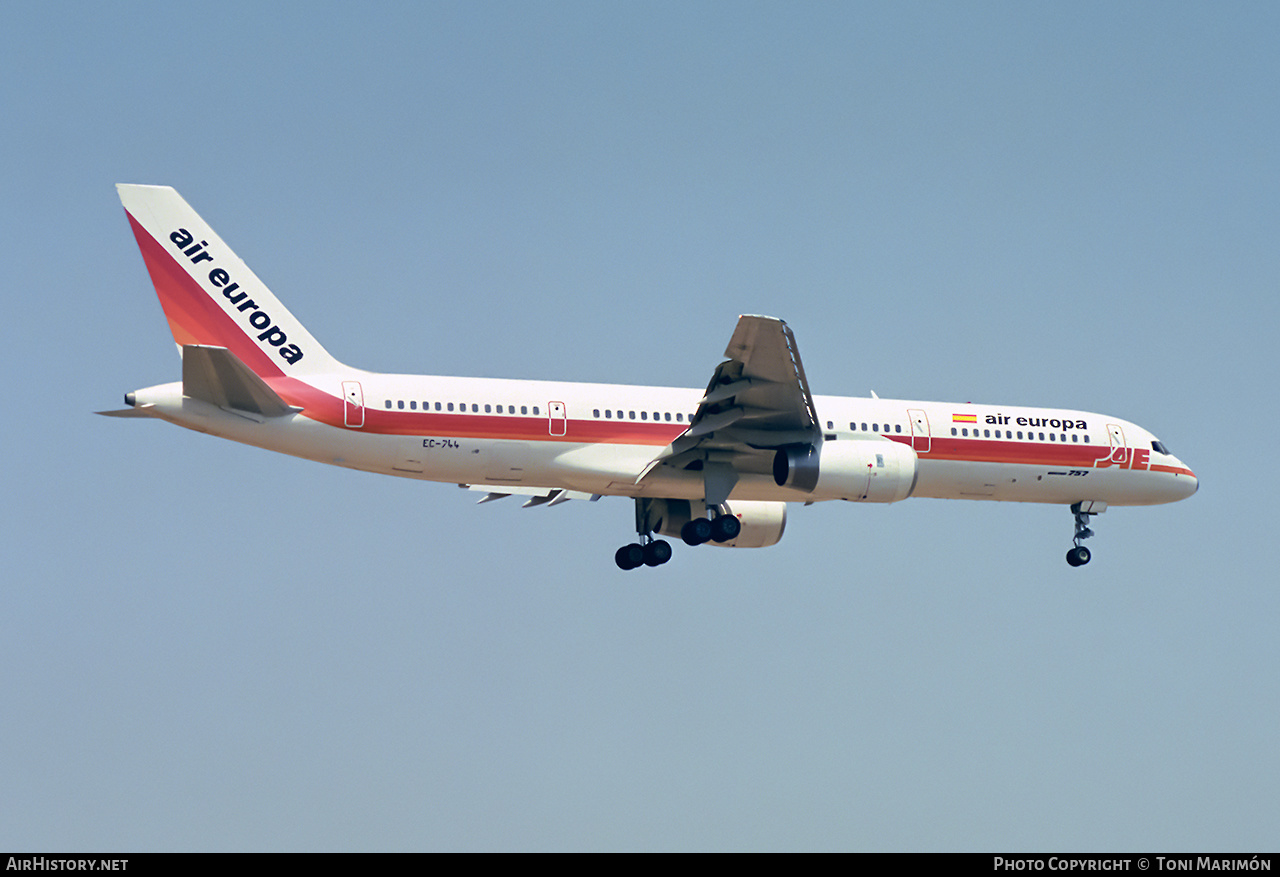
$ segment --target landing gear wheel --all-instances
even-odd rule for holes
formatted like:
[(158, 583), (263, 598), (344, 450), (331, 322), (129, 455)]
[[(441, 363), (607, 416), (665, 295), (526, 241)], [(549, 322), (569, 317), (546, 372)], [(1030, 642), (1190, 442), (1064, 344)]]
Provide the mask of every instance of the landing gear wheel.
[(615, 561), (618, 567), (623, 570), (629, 570), (637, 568), (645, 562), (646, 556), (645, 547), (637, 543), (631, 543), (618, 549), (615, 554)]
[(648, 566), (655, 567), (666, 563), (672, 557), (672, 549), (669, 543), (663, 540), (655, 540), (646, 545), (643, 550), (643, 563)]
[(1106, 510), (1105, 503), (1094, 501), (1086, 502), (1082, 501), (1077, 503), (1073, 503), (1070, 508), (1074, 515), (1075, 531), (1073, 542), (1074, 547), (1068, 551), (1066, 558), (1069, 565), (1073, 567), (1083, 566), (1091, 560), (1091, 552), (1080, 543), (1094, 535), (1093, 530), (1088, 526), (1091, 516)]
[(713, 531), (712, 522), (705, 518), (693, 518), (683, 525), (681, 529), (681, 538), (687, 545), (696, 546), (711, 541)]
[(735, 515), (725, 514), (716, 517), (711, 523), (711, 538), (718, 543), (725, 543), (737, 538), (741, 531), (741, 522)]

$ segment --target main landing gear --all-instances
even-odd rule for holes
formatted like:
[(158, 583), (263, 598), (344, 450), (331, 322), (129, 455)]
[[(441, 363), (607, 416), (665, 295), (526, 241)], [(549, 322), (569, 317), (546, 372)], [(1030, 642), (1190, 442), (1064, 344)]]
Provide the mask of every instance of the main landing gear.
[[(666, 563), (672, 556), (672, 546), (664, 540), (654, 538), (653, 533), (664, 525), (662, 520), (651, 521), (650, 500), (636, 499), (637, 531), (640, 541), (623, 546), (615, 552), (615, 562), (620, 569), (629, 570), (644, 566), (656, 567)], [(709, 542), (726, 543), (738, 537), (741, 532), (741, 520), (719, 508), (707, 508), (711, 517), (700, 517), (692, 518), (683, 524), (680, 531), (681, 538), (687, 545), (694, 546)]]
[(615, 562), (620, 569), (631, 570), (643, 565), (655, 567), (667, 562), (672, 557), (672, 549), (670, 544), (664, 540), (656, 539), (649, 535), (644, 535), (644, 544), (638, 543), (632, 543), (619, 548), (615, 553)]
[(741, 533), (741, 522), (736, 516), (717, 512), (712, 518), (693, 518), (681, 527), (681, 539), (690, 546), (700, 545), (710, 541), (721, 543), (732, 541)]
[(1094, 535), (1094, 531), (1088, 526), (1091, 515), (1105, 511), (1106, 507), (1104, 503), (1098, 502), (1078, 502), (1071, 505), (1075, 523), (1075, 534), (1073, 540), (1074, 547), (1067, 552), (1066, 559), (1070, 566), (1077, 567), (1087, 564), (1091, 558), (1091, 551), (1080, 543)]

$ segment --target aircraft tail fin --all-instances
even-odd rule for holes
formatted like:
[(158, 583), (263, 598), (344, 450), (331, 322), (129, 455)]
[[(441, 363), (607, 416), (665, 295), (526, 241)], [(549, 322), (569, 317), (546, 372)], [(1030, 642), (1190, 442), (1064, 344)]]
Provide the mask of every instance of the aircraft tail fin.
[(120, 184), (117, 189), (176, 343), (181, 349), (191, 345), (226, 348), (239, 362), (260, 378), (292, 377), (336, 371), (341, 367), (172, 187)]

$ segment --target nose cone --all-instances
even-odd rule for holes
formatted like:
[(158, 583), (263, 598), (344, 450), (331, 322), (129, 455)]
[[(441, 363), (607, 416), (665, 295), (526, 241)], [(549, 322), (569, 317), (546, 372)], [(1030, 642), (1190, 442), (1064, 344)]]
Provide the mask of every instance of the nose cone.
[(1170, 486), (1171, 492), (1175, 494), (1175, 501), (1187, 498), (1198, 491), (1198, 479), (1189, 467), (1175, 459), (1171, 474), (1172, 482)]

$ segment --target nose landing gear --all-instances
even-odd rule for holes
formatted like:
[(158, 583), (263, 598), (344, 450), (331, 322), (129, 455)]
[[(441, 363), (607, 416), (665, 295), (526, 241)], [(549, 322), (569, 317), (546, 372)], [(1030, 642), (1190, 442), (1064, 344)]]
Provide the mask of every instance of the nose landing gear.
[(1088, 563), (1091, 558), (1091, 553), (1087, 547), (1081, 545), (1077, 545), (1068, 551), (1066, 557), (1068, 564), (1074, 567), (1080, 566)]
[(1106, 510), (1106, 504), (1098, 501), (1084, 501), (1071, 504), (1071, 509), (1074, 515), (1075, 531), (1073, 542), (1074, 547), (1067, 552), (1066, 559), (1070, 566), (1077, 567), (1087, 564), (1091, 558), (1091, 551), (1080, 542), (1094, 535), (1094, 531), (1088, 526), (1090, 517)]

